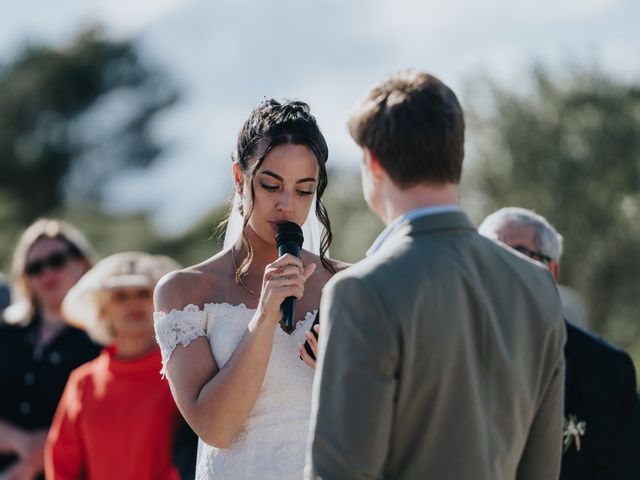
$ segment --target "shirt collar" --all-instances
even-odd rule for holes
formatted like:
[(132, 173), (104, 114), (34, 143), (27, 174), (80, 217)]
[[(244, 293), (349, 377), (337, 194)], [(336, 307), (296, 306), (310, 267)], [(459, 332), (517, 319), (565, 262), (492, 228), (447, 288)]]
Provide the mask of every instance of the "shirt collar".
[(366, 253), (367, 256), (371, 255), (379, 250), (385, 242), (397, 232), (401, 226), (415, 219), (430, 215), (445, 213), (462, 211), (462, 209), (459, 205), (453, 204), (447, 204), (445, 205), (441, 205), (420, 207), (409, 211), (392, 221), (381, 233), (376, 239)]

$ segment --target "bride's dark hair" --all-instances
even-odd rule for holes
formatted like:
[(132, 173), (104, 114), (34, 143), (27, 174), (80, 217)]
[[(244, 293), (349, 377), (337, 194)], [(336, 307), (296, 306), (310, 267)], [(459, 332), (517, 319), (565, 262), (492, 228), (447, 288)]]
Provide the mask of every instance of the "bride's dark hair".
[(326, 162), (328, 158), (328, 147), (314, 117), (310, 112), (309, 104), (299, 101), (287, 101), (279, 102), (273, 99), (267, 99), (253, 110), (243, 125), (238, 136), (236, 148), (232, 155), (232, 160), (238, 163), (243, 173), (249, 173), (251, 180), (250, 206), (247, 212), (241, 212), (243, 217), (242, 239), (247, 255), (240, 264), (235, 274), (237, 282), (247, 273), (253, 258), (253, 250), (248, 240), (245, 229), (253, 210), (254, 189), (253, 180), (269, 152), (278, 145), (306, 145), (315, 155), (319, 168), (319, 174), (316, 192), (315, 212), (320, 222), (324, 227), (321, 239), (319, 256), (324, 267), (332, 272), (336, 270), (326, 257), (326, 253), (332, 241), (332, 235), (329, 218), (321, 199), (327, 185)]

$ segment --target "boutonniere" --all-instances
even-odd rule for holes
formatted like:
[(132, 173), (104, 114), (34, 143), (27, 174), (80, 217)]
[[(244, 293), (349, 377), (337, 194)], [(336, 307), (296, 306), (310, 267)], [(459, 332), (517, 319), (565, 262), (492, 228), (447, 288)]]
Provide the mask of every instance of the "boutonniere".
[(586, 433), (586, 421), (578, 421), (576, 415), (569, 415), (568, 418), (564, 418), (563, 423), (563, 452), (567, 451), (572, 443), (575, 443), (576, 451), (580, 452), (581, 446), (581, 439)]

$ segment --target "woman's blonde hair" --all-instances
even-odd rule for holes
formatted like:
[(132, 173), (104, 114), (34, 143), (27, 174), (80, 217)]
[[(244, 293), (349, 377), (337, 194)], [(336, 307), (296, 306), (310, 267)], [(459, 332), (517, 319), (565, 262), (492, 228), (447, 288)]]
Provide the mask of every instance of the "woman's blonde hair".
[(76, 228), (67, 222), (59, 219), (41, 218), (36, 221), (27, 228), (20, 238), (14, 251), (11, 278), (11, 304), (3, 313), (5, 323), (27, 325), (32, 319), (39, 308), (37, 300), (29, 285), (29, 279), (26, 273), (27, 258), (30, 250), (39, 240), (45, 238), (61, 240), (78, 253), (79, 258), (83, 259), (87, 264), (87, 270), (94, 264), (94, 253), (86, 237)]

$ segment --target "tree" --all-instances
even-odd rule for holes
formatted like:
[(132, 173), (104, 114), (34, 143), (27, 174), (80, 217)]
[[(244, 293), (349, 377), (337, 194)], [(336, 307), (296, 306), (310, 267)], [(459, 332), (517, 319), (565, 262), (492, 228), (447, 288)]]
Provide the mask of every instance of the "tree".
[(480, 99), (484, 105), (472, 104), (468, 109), (472, 138), (478, 139), (471, 154), (467, 188), (474, 192), (466, 199), (484, 214), (506, 205), (520, 206), (535, 210), (550, 220), (564, 236), (565, 244), (561, 274), (562, 283), (575, 287), (586, 300), (592, 324), (596, 330), (640, 356), (640, 302), (640, 192), (640, 87), (611, 78), (596, 68), (568, 70), (564, 76), (553, 76), (541, 67), (535, 67), (532, 76), (532, 90), (526, 95), (515, 93), (490, 80), (476, 82), (469, 99)]
[(62, 48), (39, 46), (27, 47), (11, 61), (0, 67), (0, 192), (17, 199), (17, 216), (24, 224), (61, 206), (67, 201), (100, 201), (103, 184), (125, 167), (143, 167), (149, 165), (162, 150), (150, 136), (150, 124), (156, 114), (176, 100), (177, 94), (160, 71), (143, 64), (133, 42), (107, 40), (96, 27), (79, 34), (69, 45)]
[(330, 218), (333, 236), (333, 241), (329, 251), (332, 258), (352, 263), (362, 259), (373, 242), (384, 228), (384, 224), (368, 207), (363, 197), (361, 180), (358, 170), (350, 171), (346, 169), (329, 172), (328, 186), (323, 198)]

